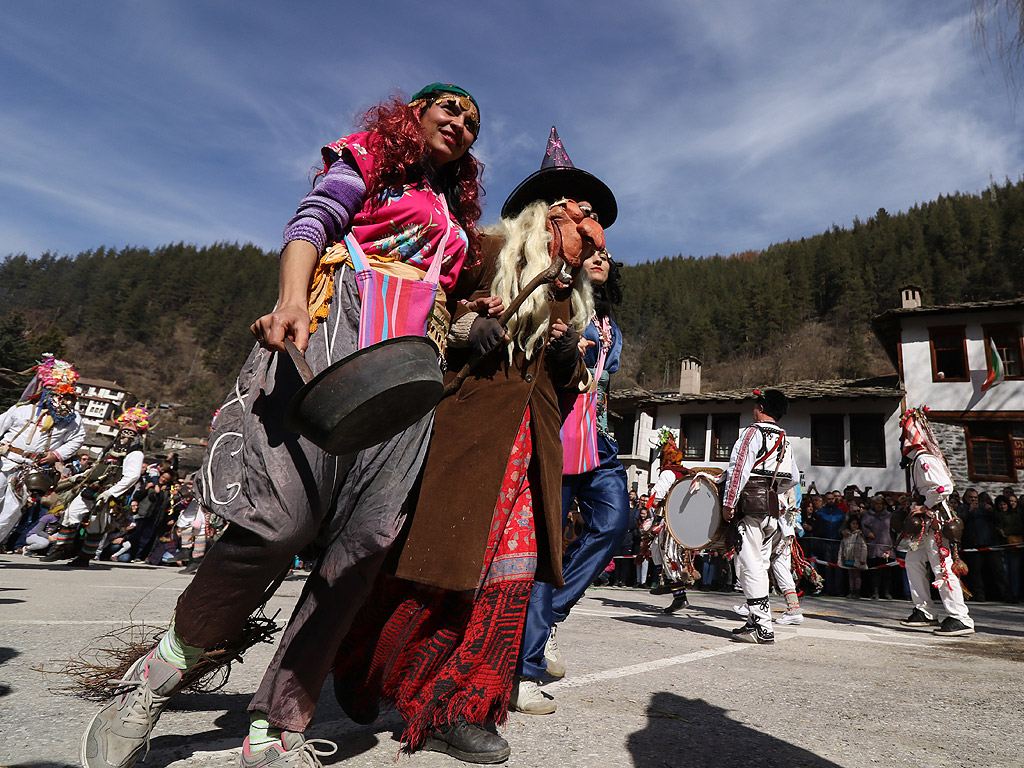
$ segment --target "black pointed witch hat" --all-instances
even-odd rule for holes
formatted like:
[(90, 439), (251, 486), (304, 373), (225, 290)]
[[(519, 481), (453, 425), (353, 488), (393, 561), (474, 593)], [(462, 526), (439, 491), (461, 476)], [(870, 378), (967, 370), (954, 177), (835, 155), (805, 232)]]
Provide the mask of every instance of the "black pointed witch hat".
[(511, 218), (517, 215), (530, 203), (541, 199), (550, 203), (565, 197), (575, 200), (590, 202), (598, 216), (598, 222), (606, 229), (616, 220), (617, 206), (615, 198), (609, 187), (599, 179), (586, 171), (574, 167), (558, 135), (556, 128), (552, 126), (541, 168), (522, 181), (513, 191), (502, 206), (501, 218)]

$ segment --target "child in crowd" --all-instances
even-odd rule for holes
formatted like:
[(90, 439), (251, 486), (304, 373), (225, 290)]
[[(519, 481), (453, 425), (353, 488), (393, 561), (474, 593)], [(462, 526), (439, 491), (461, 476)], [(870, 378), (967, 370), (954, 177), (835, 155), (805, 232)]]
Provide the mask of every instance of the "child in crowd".
[(861, 521), (859, 515), (850, 515), (841, 533), (842, 537), (839, 556), (840, 564), (847, 570), (849, 585), (849, 597), (859, 598), (861, 594), (862, 578), (862, 573), (867, 567), (867, 545), (861, 527)]

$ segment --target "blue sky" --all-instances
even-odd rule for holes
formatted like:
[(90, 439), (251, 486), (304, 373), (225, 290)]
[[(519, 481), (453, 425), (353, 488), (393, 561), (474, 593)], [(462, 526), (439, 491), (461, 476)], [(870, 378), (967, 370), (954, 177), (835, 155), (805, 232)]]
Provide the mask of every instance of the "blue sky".
[(74, 253), (94, 247), (237, 241), (278, 249), (281, 230), (305, 191), (321, 145), (352, 131), (357, 114), (396, 89), (409, 94), (433, 79), (460, 83), (481, 102), (483, 127), (475, 152), (486, 164), (484, 222), (492, 222), (513, 185), (539, 166), (549, 128), (555, 123), (575, 164), (602, 177), (618, 195), (620, 217), (608, 233), (609, 250), (629, 263), (667, 256), (729, 254), (813, 234), (871, 216), (881, 206), (893, 213), (945, 193), (981, 191), (994, 179), (1020, 179), (1024, 165), (1021, 124), (999, 70), (976, 52), (971, 41), (969, 0), (802, 2), (774, 0), (623, 2), (392, 2), (120, 0), (80, 3), (37, 0), (5, 4), (0, 43), (0, 253)]

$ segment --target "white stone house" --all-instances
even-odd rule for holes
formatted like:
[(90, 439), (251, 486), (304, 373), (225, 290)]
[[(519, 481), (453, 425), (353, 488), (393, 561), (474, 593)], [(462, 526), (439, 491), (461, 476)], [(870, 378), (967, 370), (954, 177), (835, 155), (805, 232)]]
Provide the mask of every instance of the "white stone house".
[(130, 393), (116, 382), (96, 379), (80, 378), (76, 383), (76, 390), (78, 398), (77, 408), (82, 417), (87, 433), (86, 444), (93, 453), (97, 453), (107, 445), (118, 430), (113, 425), (113, 420), (122, 413), (127, 403), (134, 399)]
[[(805, 487), (813, 485), (821, 492), (853, 485), (878, 491), (903, 490), (906, 486), (906, 474), (899, 466), (899, 417), (903, 392), (895, 375), (864, 380), (808, 381), (776, 385), (790, 400), (789, 414), (780, 422), (790, 437)], [(620, 443), (620, 457), (642, 494), (656, 478), (656, 446), (658, 432), (665, 427), (675, 432), (686, 466), (726, 469), (731, 451), (741, 429), (751, 423), (755, 398), (752, 389), (700, 392), (700, 363), (693, 358), (683, 358), (680, 393), (648, 393), (646, 397), (635, 397), (636, 410), (628, 446)], [(613, 395), (611, 408), (625, 410)]]
[[(974, 487), (997, 495), (1006, 485), (1017, 486), (1019, 470), (1024, 470), (1024, 344), (1021, 337), (1024, 320), (1024, 298), (994, 301), (967, 302), (942, 306), (923, 306), (919, 289), (909, 287), (902, 292), (902, 307), (885, 312), (874, 320), (873, 328), (897, 369), (906, 391), (904, 408), (928, 405), (931, 421), (958, 488)], [(995, 343), (1005, 367), (1005, 381), (983, 393), (981, 388), (988, 375), (987, 359), (990, 339)]]

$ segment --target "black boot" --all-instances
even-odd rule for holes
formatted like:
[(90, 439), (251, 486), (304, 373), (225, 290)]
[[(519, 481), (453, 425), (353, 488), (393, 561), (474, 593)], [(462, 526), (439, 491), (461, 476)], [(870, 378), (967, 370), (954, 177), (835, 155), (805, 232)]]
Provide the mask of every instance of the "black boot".
[(683, 594), (674, 596), (672, 603), (664, 609), (664, 613), (669, 614), (673, 614), (680, 610), (689, 607), (689, 605), (686, 594)]
[(88, 568), (90, 564), (90, 557), (80, 554), (64, 564), (69, 567), (78, 568)]
[(55, 547), (49, 552), (39, 559), (43, 562), (55, 562), (61, 560), (68, 560), (74, 556), (64, 547)]
[(480, 727), (461, 720), (457, 723), (431, 729), (423, 745), (424, 750), (441, 752), (452, 756), (465, 762), (481, 764), (491, 764), (505, 762), (510, 754), (510, 747), (505, 739)]

